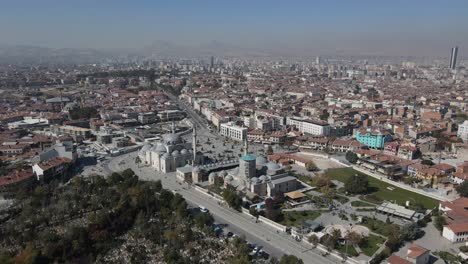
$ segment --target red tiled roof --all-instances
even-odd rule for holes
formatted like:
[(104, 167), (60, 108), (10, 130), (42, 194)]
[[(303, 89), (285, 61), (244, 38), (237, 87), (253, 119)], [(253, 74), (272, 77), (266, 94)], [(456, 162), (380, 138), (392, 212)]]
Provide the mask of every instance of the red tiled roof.
[(26, 169), (28, 170), (17, 170), (7, 175), (3, 176), (0, 177), (0, 186), (2, 186), (17, 183), (28, 179), (32, 177), (33, 177), (33, 173), (31, 169)]
[(412, 243), (408, 248), (408, 249), (410, 252), (406, 255), (411, 258), (416, 258), (424, 254), (429, 251), (429, 250), (415, 243)]
[(391, 255), (388, 259), (388, 263), (391, 264), (411, 264), (413, 263), (396, 255)]
[(56, 158), (41, 162), (38, 165), (41, 169), (45, 171), (49, 169), (53, 168), (66, 163), (70, 163), (71, 161), (70, 159), (61, 157), (56, 157)]

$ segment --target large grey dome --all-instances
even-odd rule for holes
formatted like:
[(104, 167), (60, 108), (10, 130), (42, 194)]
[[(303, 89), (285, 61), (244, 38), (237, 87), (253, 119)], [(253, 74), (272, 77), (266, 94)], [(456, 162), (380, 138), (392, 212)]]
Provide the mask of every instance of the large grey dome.
[(278, 165), (274, 163), (270, 162), (269, 161), (266, 165), (267, 169), (270, 170), (275, 171), (280, 169), (281, 167)]
[(186, 149), (183, 149), (179, 152), (183, 155), (184, 155), (188, 153)]
[(179, 151), (178, 150), (174, 150), (172, 153), (173, 156), (178, 156), (179, 155)]
[(151, 149), (151, 145), (147, 144), (145, 144), (141, 149), (140, 151), (143, 152), (145, 152)]
[(164, 136), (163, 134), (163, 139), (166, 144), (177, 144), (182, 142), (182, 141), (181, 137), (177, 134), (165, 134)]
[(263, 165), (267, 163), (268, 162), (264, 156), (257, 156), (256, 159), (256, 164), (259, 165)]
[(157, 144), (157, 145), (154, 149), (155, 152), (166, 152), (166, 148), (165, 146), (161, 144)]

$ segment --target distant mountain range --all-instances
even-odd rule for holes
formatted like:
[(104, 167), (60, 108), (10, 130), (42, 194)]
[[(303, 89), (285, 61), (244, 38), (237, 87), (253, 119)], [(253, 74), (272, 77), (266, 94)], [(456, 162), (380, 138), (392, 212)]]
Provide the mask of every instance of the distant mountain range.
[[(127, 59), (139, 57), (159, 59), (164, 58), (187, 58), (217, 56), (248, 57), (248, 58), (263, 57), (312, 57), (318, 55), (317, 52), (307, 47), (299, 48), (285, 44), (273, 43), (258, 48), (238, 46), (214, 40), (206, 43), (195, 45), (178, 44), (166, 41), (155, 41), (150, 45), (137, 49), (98, 49), (58, 48), (51, 48), (35, 46), (17, 45), (0, 45), (0, 63), (23, 64), (51, 63), (62, 64), (76, 63), (76, 64), (101, 62), (105, 60)], [(325, 47), (328, 52), (322, 51), (322, 54), (332, 54), (336, 56), (371, 57), (388, 57), (370, 52), (365, 54), (350, 49), (346, 50), (328, 50), (331, 47)]]
[(21, 64), (36, 63), (56, 63), (60, 64), (65, 63), (82, 63), (95, 62), (114, 55), (112, 53), (94, 49), (82, 49), (62, 48), (58, 49), (36, 46), (14, 45), (0, 45), (0, 63), (17, 63)]
[(282, 55), (272, 50), (241, 47), (217, 41), (212, 41), (198, 45), (182, 45), (173, 43), (166, 41), (155, 41), (150, 45), (137, 49), (122, 49), (116, 50), (65, 48), (50, 48), (37, 46), (15, 45), (0, 45), (0, 63), (18, 63), (22, 64), (37, 63), (90, 63), (103, 61), (105, 59), (111, 59), (135, 57), (170, 58), (205, 57), (212, 56), (267, 57), (265, 56)]

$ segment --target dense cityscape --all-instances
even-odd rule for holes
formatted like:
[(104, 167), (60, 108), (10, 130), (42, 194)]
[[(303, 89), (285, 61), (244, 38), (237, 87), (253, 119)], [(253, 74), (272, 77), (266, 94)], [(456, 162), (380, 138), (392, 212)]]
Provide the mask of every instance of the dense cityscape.
[(445, 47), (445, 56), (332, 55), (328, 52), (299, 56), (293, 53), (242, 49), (217, 42), (195, 49), (166, 42), (138, 52), (55, 49), (16, 45), (0, 46), (0, 263), (226, 263), (230, 264), (377, 263), (399, 264), (468, 263), (468, 73), (467, 50), (455, 45)]

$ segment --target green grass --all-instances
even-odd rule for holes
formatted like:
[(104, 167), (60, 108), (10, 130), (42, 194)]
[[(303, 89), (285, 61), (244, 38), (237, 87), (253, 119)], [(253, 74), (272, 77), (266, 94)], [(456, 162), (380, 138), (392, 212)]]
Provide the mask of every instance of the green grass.
[(385, 229), (385, 228), (388, 224), (380, 220), (367, 217), (365, 222), (361, 224), (367, 227), (372, 231), (381, 235), (386, 236), (388, 235)]
[(349, 202), (349, 198), (348, 198), (344, 196), (338, 195), (336, 195), (332, 198), (334, 199), (341, 203), (341, 204), (345, 204), (345, 203)]
[(357, 200), (358, 201), (353, 201), (351, 202), (351, 206), (356, 207), (372, 207), (376, 205), (374, 204), (373, 204)]
[(438, 251), (434, 252), (434, 255), (438, 256), (447, 263), (462, 263), (463, 259), (462, 261), (461, 257), (453, 255), (452, 253), (445, 251)]
[(356, 211), (359, 212), (368, 212), (375, 211), (375, 208), (357, 208)]
[(311, 177), (301, 174), (296, 174), (295, 176), (301, 181), (313, 187), (316, 187), (314, 182), (313, 182)]
[[(369, 194), (364, 197), (365, 200), (367, 196), (373, 200), (391, 201), (395, 201), (401, 205), (405, 205), (406, 200), (412, 203), (419, 203), (426, 208), (431, 209), (438, 206), (439, 201), (410, 191), (406, 190), (400, 188), (374, 178), (368, 175), (369, 185)], [(340, 168), (338, 169), (329, 169), (326, 173), (332, 180), (336, 180), (340, 181), (344, 183), (350, 175), (359, 174), (363, 174), (351, 168)], [(393, 190), (386, 189), (391, 186)], [(371, 201), (371, 199), (367, 200)]]
[(335, 249), (336, 250), (338, 251), (346, 254), (346, 252), (348, 256), (355, 257), (359, 256), (359, 255), (354, 247), (354, 246), (348, 244), (347, 247), (344, 245), (338, 243), (338, 244)]
[(290, 226), (301, 227), (304, 221), (309, 220), (314, 220), (320, 216), (322, 212), (316, 211), (287, 211), (283, 212), (284, 216), (282, 221), (279, 223), (286, 226)]
[(380, 247), (384, 242), (385, 240), (384, 238), (379, 236), (373, 235), (371, 234), (370, 236), (365, 239), (363, 243), (361, 243), (360, 247), (362, 251), (365, 255), (370, 257), (374, 255), (374, 254)]

